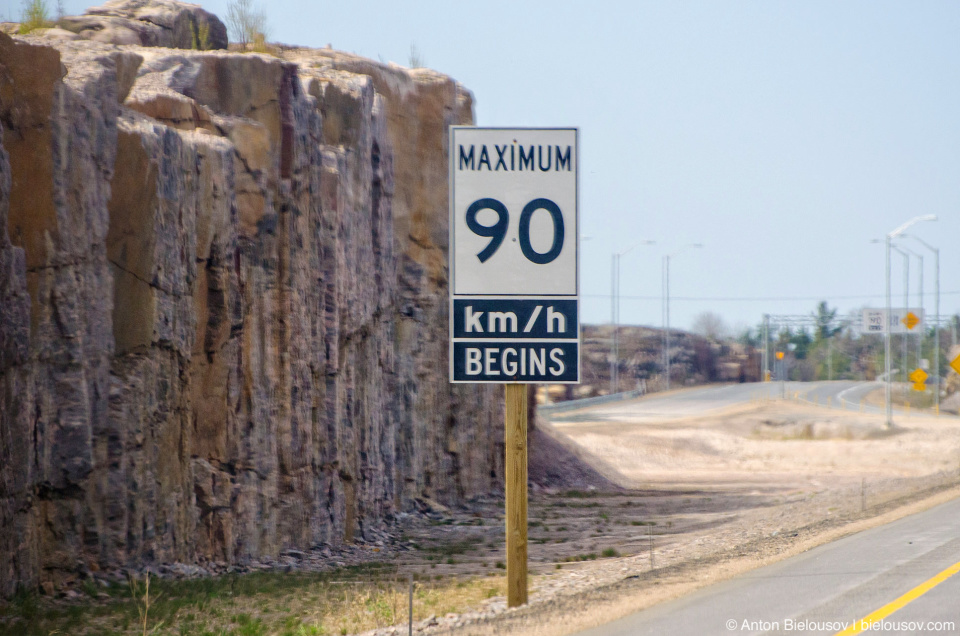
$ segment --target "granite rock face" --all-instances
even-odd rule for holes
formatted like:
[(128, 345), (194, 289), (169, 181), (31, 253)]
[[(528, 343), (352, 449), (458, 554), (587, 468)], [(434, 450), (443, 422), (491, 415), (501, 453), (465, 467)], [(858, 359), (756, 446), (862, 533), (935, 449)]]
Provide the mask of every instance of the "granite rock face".
[(109, 0), (101, 6), (88, 8), (84, 15), (63, 17), (57, 24), (60, 29), (76, 34), (81, 38), (107, 43), (171, 48), (213, 50), (228, 48), (227, 28), (218, 17), (204, 10), (198, 5), (182, 3), (171, 0)]
[(105, 569), (177, 562), (236, 562), (361, 538), (422, 497), (450, 504), (497, 489), (502, 479), (502, 428), (499, 401), (491, 387), (452, 387), (447, 381), (447, 125), (472, 122), (472, 96), (453, 80), (428, 70), (410, 71), (331, 51), (287, 50), (279, 57), (174, 50), (0, 35), (0, 432), (0, 595)]

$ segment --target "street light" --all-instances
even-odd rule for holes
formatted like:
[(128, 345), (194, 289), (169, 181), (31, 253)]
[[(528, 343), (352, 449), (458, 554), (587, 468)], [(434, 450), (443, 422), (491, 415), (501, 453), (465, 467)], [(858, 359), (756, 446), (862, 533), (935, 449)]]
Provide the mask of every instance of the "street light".
[[(907, 311), (909, 306), (909, 255), (907, 252), (896, 245), (891, 244), (891, 249), (899, 253), (903, 258), (904, 265), (903, 269), (904, 283), (904, 311)], [(902, 339), (901, 370), (901, 378), (902, 382), (906, 381), (906, 375), (907, 364), (906, 362), (908, 350), (908, 341), (905, 334)], [(901, 398), (905, 398), (905, 387), (901, 386)]]
[[(924, 314), (923, 295), (923, 273), (924, 265), (923, 256), (906, 247), (905, 248), (902, 244), (894, 248), (898, 247), (903, 251), (917, 258), (919, 263), (919, 289), (918, 293), (919, 305), (922, 314)], [(922, 348), (923, 330), (922, 328), (918, 334), (917, 364), (917, 368), (920, 368), (921, 364)]]
[(611, 394), (619, 393), (619, 330), (620, 296), (620, 258), (641, 245), (654, 245), (657, 241), (649, 240), (644, 240), (636, 243), (624, 250), (612, 254), (611, 273), (611, 320), (613, 327), (611, 371)]
[(670, 389), (670, 301), (669, 283), (670, 275), (670, 260), (691, 248), (702, 248), (705, 246), (700, 243), (693, 243), (684, 246), (672, 254), (663, 256), (662, 272), (663, 295), (664, 347), (664, 352), (666, 375), (666, 390)]
[(885, 238), (886, 248), (886, 294), (886, 322), (884, 334), (885, 342), (885, 367), (886, 375), (885, 398), (886, 426), (893, 427), (891, 396), (891, 385), (890, 381), (891, 367), (890, 363), (891, 345), (889, 318), (892, 310), (891, 305), (890, 262), (891, 243), (893, 239), (902, 234), (911, 226), (918, 222), (938, 220), (936, 216), (932, 214), (915, 217), (887, 234)]
[(935, 248), (930, 245), (915, 235), (911, 235), (903, 234), (902, 236), (914, 239), (926, 248), (934, 253), (935, 263), (935, 318), (934, 341), (934, 366), (937, 383), (935, 394), (936, 414), (939, 415), (940, 407), (940, 347), (939, 342), (940, 320), (940, 278), (939, 255), (939, 248)]

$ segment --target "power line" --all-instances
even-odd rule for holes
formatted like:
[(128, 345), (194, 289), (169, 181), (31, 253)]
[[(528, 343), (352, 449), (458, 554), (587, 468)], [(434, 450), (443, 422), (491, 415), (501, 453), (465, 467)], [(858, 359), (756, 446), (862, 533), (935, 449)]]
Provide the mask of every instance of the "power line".
[[(808, 302), (850, 300), (873, 300), (886, 298), (883, 294), (867, 295), (825, 296), (788, 297), (784, 296), (760, 297), (704, 297), (682, 296), (671, 296), (671, 301), (698, 301), (721, 302), (756, 302), (803, 301)], [(634, 296), (621, 294), (619, 298), (629, 300), (661, 300), (661, 296)], [(610, 294), (580, 294), (585, 298), (610, 298)], [(940, 296), (960, 296), (960, 291), (951, 291), (949, 292), (941, 292)], [(924, 297), (935, 296), (931, 293), (925, 293)]]

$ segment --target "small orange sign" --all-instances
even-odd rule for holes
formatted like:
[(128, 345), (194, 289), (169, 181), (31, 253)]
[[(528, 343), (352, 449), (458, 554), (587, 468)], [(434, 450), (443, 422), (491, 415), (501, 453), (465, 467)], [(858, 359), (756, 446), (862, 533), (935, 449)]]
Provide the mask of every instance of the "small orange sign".
[(922, 368), (917, 368), (908, 376), (910, 380), (916, 384), (923, 384), (929, 376)]
[(957, 356), (955, 359), (950, 362), (950, 367), (955, 370), (959, 375), (960, 373), (960, 356)]
[(900, 321), (908, 328), (906, 329), (911, 330), (919, 324), (921, 319), (912, 312), (908, 312), (904, 318)]
[(922, 392), (926, 390), (926, 388), (925, 383), (921, 382), (915, 382), (912, 387), (914, 391)]
[(778, 360), (782, 360), (784, 357), (784, 352), (780, 351), (777, 351), (776, 353), (776, 357)]

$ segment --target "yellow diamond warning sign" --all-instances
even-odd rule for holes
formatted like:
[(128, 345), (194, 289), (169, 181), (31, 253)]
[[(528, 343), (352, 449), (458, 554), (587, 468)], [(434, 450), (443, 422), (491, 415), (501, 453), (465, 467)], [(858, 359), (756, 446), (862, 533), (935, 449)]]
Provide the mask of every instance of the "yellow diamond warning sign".
[(912, 312), (908, 312), (904, 318), (900, 321), (907, 327), (908, 330), (912, 330), (918, 324), (921, 322), (918, 316)]
[(959, 375), (960, 373), (960, 355), (958, 355), (955, 359), (950, 362), (950, 367), (955, 370)]
[(909, 375), (909, 379), (913, 382), (913, 390), (922, 392), (926, 390), (925, 381), (929, 376), (922, 368), (917, 368)]

